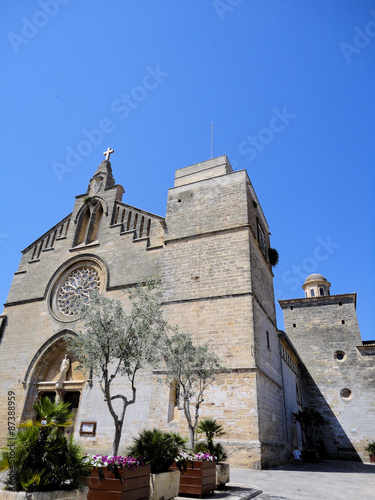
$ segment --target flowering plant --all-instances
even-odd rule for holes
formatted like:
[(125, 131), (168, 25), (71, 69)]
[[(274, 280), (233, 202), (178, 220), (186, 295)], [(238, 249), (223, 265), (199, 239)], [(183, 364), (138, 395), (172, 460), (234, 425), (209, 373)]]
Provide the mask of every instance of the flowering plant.
[(128, 468), (129, 470), (133, 470), (140, 466), (145, 465), (142, 459), (137, 459), (132, 457), (114, 456), (91, 455), (87, 454), (86, 458), (86, 462), (95, 467), (108, 467), (115, 466), (119, 468)]
[(176, 462), (197, 461), (197, 460), (202, 461), (216, 461), (217, 459), (215, 456), (209, 453), (205, 453), (201, 452), (197, 453), (190, 453), (180, 452), (176, 460)]
[(190, 467), (194, 469), (194, 461), (209, 461), (214, 462), (218, 459), (215, 456), (209, 453), (197, 452), (199, 453), (192, 453), (180, 452), (175, 461), (178, 468), (182, 474), (187, 471), (188, 466), (188, 462), (190, 462)]

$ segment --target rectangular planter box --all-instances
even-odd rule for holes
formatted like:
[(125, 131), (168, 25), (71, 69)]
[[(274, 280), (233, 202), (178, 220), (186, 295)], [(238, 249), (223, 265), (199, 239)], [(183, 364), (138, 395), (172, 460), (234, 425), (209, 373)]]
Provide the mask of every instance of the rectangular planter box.
[[(194, 461), (192, 462), (188, 462), (187, 469), (188, 470), (180, 472), (180, 483), (179, 494), (192, 494), (200, 496), (214, 491), (216, 487), (216, 462), (204, 461)], [(171, 469), (178, 470), (176, 464), (172, 464)]]
[(226, 482), (227, 484), (230, 480), (230, 467), (229, 463), (217, 463), (216, 466), (216, 485), (218, 489), (221, 489), (225, 488)]
[(150, 479), (150, 493), (149, 500), (169, 500), (174, 498), (178, 495), (179, 491), (180, 473), (178, 470), (171, 470), (167, 472), (155, 474), (151, 474)]
[(115, 477), (113, 472), (104, 467), (101, 468), (104, 473), (105, 479), (100, 482), (98, 471), (94, 468), (88, 481), (89, 491), (87, 495), (87, 500), (148, 500), (149, 496), (150, 482), (150, 465), (145, 465), (134, 470), (124, 469), (118, 469), (123, 481), (121, 481)]

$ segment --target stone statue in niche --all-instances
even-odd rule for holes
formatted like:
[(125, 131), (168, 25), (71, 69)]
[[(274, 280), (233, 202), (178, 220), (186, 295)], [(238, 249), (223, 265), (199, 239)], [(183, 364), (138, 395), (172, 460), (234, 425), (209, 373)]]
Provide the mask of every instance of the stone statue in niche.
[(66, 353), (65, 356), (61, 363), (59, 377), (55, 385), (56, 388), (62, 388), (63, 384), (66, 379), (67, 372), (70, 366), (70, 361)]

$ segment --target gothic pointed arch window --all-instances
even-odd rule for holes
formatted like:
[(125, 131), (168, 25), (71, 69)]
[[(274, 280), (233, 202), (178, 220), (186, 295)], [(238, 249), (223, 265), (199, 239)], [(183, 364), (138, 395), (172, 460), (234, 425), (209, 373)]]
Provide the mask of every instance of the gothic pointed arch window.
[(99, 231), (101, 222), (103, 215), (103, 208), (101, 203), (97, 203), (93, 211), (88, 229), (87, 239), (86, 243), (91, 243), (97, 240), (98, 238)]
[(92, 199), (86, 202), (78, 218), (74, 244), (73, 246), (92, 243), (98, 239), (101, 222), (104, 212), (102, 204), (98, 199)]
[(78, 220), (75, 239), (74, 246), (80, 245), (80, 244), (84, 243), (87, 229), (89, 223), (90, 217), (90, 210), (88, 206), (88, 204), (86, 204), (83, 209), (80, 215)]

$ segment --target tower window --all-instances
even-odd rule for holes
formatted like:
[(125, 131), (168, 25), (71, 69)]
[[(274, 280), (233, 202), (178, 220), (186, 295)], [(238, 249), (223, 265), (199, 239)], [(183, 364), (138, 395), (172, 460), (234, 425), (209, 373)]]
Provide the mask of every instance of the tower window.
[(82, 243), (87, 244), (97, 241), (101, 222), (103, 215), (103, 208), (101, 203), (96, 200), (89, 200), (85, 205), (78, 219), (74, 245), (75, 246), (82, 244)]
[(342, 388), (340, 392), (340, 395), (344, 401), (348, 401), (352, 399), (352, 394), (351, 390), (347, 388)]
[(346, 356), (345, 352), (339, 350), (334, 353), (334, 359), (340, 362), (344, 362), (345, 361), (347, 356)]
[(314, 289), (311, 289), (310, 293), (311, 297), (315, 297), (315, 293)]
[(178, 420), (179, 418), (179, 414), (180, 398), (180, 394), (179, 385), (172, 383), (170, 387), (169, 401), (168, 412), (168, 421)]
[(324, 296), (324, 289), (321, 287), (319, 288), (320, 296)]
[(262, 251), (265, 256), (266, 253), (266, 241), (263, 229), (261, 226), (259, 221), (257, 217), (257, 231), (258, 241)]
[(269, 333), (270, 332), (266, 331), (267, 347), (268, 350), (270, 350), (270, 344)]
[(340, 322), (344, 325), (345, 324), (345, 320), (343, 320)]
[(102, 203), (98, 203), (92, 213), (91, 218), (90, 224), (88, 229), (86, 241), (87, 243), (91, 243), (97, 240), (101, 221), (102, 220), (103, 212), (103, 208), (101, 204)]

